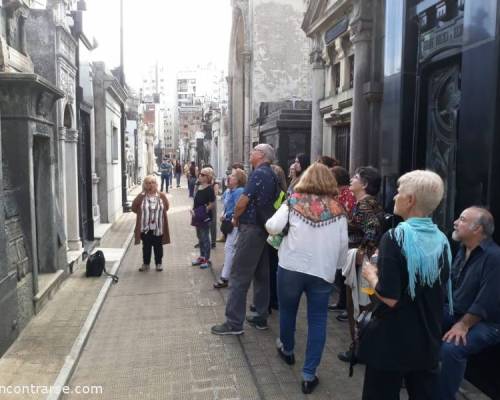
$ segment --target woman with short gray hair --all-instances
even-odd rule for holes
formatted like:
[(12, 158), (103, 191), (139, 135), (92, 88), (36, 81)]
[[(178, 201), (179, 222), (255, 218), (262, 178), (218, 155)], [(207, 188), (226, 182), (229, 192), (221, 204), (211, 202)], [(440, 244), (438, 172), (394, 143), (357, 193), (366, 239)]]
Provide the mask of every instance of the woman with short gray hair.
[(371, 321), (361, 330), (358, 356), (366, 365), (362, 400), (398, 399), (403, 379), (410, 399), (439, 399), (439, 392), (437, 384), (444, 299), (446, 291), (451, 302), (451, 286), (450, 275), (451, 253), (447, 238), (432, 221), (431, 216), (443, 198), (444, 188), (442, 180), (435, 172), (416, 170), (403, 175), (398, 181), (398, 191), (395, 197), (394, 213), (403, 218), (403, 222), (383, 235), (380, 241), (377, 266), (366, 261), (361, 272), (375, 292), (376, 301)]

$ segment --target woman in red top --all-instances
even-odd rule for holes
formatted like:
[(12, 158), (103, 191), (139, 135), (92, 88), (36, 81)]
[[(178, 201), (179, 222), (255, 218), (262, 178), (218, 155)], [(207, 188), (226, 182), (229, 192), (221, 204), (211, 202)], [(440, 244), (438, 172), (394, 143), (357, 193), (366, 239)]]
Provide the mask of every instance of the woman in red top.
[(352, 210), (356, 203), (356, 199), (353, 193), (349, 188), (350, 184), (350, 177), (348, 171), (344, 168), (340, 166), (336, 166), (331, 169), (337, 181), (339, 193), (338, 198), (339, 203), (344, 207), (348, 215), (349, 220), (352, 215)]

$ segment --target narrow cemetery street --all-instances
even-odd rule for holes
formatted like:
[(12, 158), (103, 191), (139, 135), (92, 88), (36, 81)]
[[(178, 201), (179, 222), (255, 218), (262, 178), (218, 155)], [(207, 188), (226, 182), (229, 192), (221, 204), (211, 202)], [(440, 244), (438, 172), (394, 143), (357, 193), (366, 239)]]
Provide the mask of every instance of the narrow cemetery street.
[[(285, 399), (289, 400), (306, 398), (299, 389), (306, 336), (305, 298), (298, 316), (296, 364), (291, 368), (278, 357), (275, 347), (275, 340), (278, 335), (278, 316), (275, 311), (269, 319), (270, 330), (258, 331), (246, 324), (243, 336), (215, 336), (210, 333), (211, 326), (224, 320), (224, 307), (227, 289), (217, 290), (211, 286), (220, 270), (223, 257), (223, 244), (218, 242), (213, 259), (213, 269), (202, 270), (191, 266), (191, 259), (196, 256), (194, 228), (189, 225), (189, 210), (191, 203), (185, 188), (171, 190), (169, 218), (172, 244), (165, 247), (166, 258), (164, 271), (138, 272), (141, 261), (141, 247), (132, 245), (125, 256), (119, 272), (120, 282), (111, 289), (69, 385), (103, 385), (102, 399)], [(359, 399), (364, 368), (357, 366), (353, 378), (348, 378), (348, 366), (337, 359), (336, 354), (348, 347), (347, 324), (336, 321), (332, 312), (329, 319), (327, 344), (319, 371), (320, 385), (309, 398), (320, 399)], [(63, 398), (70, 399), (96, 398), (77, 394)]]

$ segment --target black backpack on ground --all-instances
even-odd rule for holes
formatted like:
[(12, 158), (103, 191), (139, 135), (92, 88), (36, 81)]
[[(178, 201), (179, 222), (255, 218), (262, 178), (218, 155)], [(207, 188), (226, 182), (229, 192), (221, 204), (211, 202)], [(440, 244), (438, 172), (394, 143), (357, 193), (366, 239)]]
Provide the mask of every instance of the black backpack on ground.
[(105, 264), (105, 257), (102, 251), (98, 250), (93, 254), (89, 255), (86, 265), (86, 277), (100, 277), (103, 273), (106, 275), (112, 277), (113, 283), (117, 283), (119, 279), (117, 275), (110, 274), (106, 271)]

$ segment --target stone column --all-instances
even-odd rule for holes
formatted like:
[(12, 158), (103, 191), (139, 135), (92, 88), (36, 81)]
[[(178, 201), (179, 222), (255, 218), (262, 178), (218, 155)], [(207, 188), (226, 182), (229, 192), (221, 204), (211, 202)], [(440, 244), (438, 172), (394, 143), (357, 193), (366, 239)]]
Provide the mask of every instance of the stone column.
[(78, 153), (77, 149), (78, 143), (78, 131), (74, 129), (66, 129), (66, 142), (65, 144), (66, 160), (65, 164), (66, 168), (66, 209), (67, 231), (67, 242), (69, 250), (73, 251), (77, 251), (81, 250), (81, 241), (79, 229), (79, 207), (78, 184)]
[[(235, 161), (234, 158), (234, 152), (233, 147), (235, 130), (233, 126), (233, 120), (232, 116), (234, 107), (233, 102), (234, 97), (233, 94), (233, 76), (227, 76), (226, 79), (228, 92), (228, 108), (227, 115), (228, 120), (227, 125), (229, 132), (225, 133), (228, 135), (229, 146), (224, 149), (227, 154), (227, 158), (229, 159), (229, 164), (231, 164)], [(221, 128), (223, 124), (221, 117)]]
[[(66, 194), (67, 193), (66, 184), (66, 167), (65, 169), (66, 161), (66, 127), (60, 125), (58, 132), (58, 146), (59, 158), (58, 162), (59, 180), (60, 185), (58, 193), (59, 205), (64, 225), (64, 230), (66, 234), (66, 238), (68, 237), (66, 228), (67, 226)], [(62, 108), (61, 102), (58, 103), (58, 108)]]
[(351, 117), (350, 146), (350, 166), (351, 173), (356, 168), (367, 163), (369, 158), (369, 105), (364, 96), (364, 86), (370, 79), (371, 51), (372, 21), (362, 16), (368, 12), (362, 7), (369, 7), (359, 0), (355, 1), (355, 13), (356, 17), (350, 22), (351, 35), (351, 39), (354, 49), (354, 77), (353, 100), (353, 109)]
[(251, 51), (247, 50), (242, 53), (244, 64), (244, 114), (243, 125), (244, 123), (243, 135), (243, 149), (242, 154), (243, 158), (242, 160), (247, 171), (251, 170), (250, 169), (249, 160), (249, 156), (252, 144), (251, 139), (251, 128), (250, 130), (251, 113)]
[(320, 112), (320, 101), (325, 97), (325, 64), (322, 57), (322, 53), (320, 49), (314, 49), (310, 56), (310, 61), (312, 65), (312, 110), (311, 133), (311, 155), (310, 153), (311, 160), (315, 160), (323, 153), (323, 125), (322, 116)]

